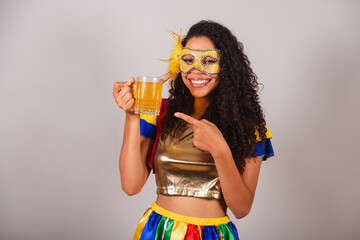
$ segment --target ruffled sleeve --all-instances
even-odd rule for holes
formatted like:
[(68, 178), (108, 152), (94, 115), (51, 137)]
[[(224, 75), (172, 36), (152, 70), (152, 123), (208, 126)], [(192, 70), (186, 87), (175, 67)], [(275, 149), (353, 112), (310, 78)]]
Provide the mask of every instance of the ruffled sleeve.
[(257, 142), (255, 146), (256, 152), (251, 155), (251, 157), (258, 157), (263, 156), (263, 160), (265, 160), (270, 157), (274, 156), (274, 152), (271, 141), (272, 137), (272, 136), (270, 132), (266, 126), (267, 131), (266, 134), (266, 138), (265, 142), (261, 142), (261, 139), (257, 131), (256, 132)]
[(140, 114), (140, 135), (150, 139), (155, 140), (156, 134), (156, 130), (157, 116), (155, 115), (148, 115)]

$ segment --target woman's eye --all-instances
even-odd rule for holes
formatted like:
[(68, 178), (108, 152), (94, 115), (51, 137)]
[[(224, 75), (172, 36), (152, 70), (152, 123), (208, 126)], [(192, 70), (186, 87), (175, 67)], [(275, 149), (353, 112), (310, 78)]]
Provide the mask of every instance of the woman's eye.
[(218, 61), (216, 59), (209, 57), (205, 57), (207, 58), (203, 59), (203, 64), (208, 65), (216, 63)]
[(206, 60), (205, 63), (208, 64), (216, 63), (216, 61), (212, 60)]
[(190, 64), (194, 63), (193, 62), (193, 58), (191, 57), (182, 57), (182, 59), (185, 63)]

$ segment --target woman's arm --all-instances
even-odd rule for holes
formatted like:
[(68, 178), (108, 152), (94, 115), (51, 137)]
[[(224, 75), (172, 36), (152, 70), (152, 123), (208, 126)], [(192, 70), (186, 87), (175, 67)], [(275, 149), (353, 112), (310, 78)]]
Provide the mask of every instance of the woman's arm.
[(212, 153), (213, 155), (219, 177), (224, 198), (225, 202), (236, 218), (240, 218), (244, 217), (249, 214), (254, 198), (260, 170), (260, 168), (262, 161), (262, 157), (251, 158), (245, 159), (246, 165), (244, 170), (242, 174), (240, 174), (232, 156), (232, 154), (226, 142), (225, 143), (221, 150), (220, 146)]
[(119, 159), (119, 165), (122, 187), (125, 193), (129, 195), (133, 195), (139, 193), (146, 181), (150, 172), (150, 168), (146, 165), (146, 160), (149, 154), (153, 141), (150, 139), (140, 136), (140, 118), (139, 114), (134, 114), (132, 109), (134, 105), (134, 97), (130, 86), (134, 83), (134, 79), (132, 78), (127, 82), (115, 82), (113, 94), (115, 100), (119, 107), (123, 109), (126, 113), (123, 142)]
[(246, 159), (246, 165), (243, 174), (240, 174), (234, 160), (230, 149), (222, 134), (216, 126), (216, 125), (204, 119), (198, 120), (182, 113), (175, 113), (175, 115), (193, 125), (194, 135), (193, 142), (194, 146), (201, 150), (210, 152), (214, 159), (219, 177), (223, 195), (226, 204), (233, 213), (236, 218), (241, 218), (247, 215), (250, 211), (253, 201), (257, 184), (262, 158), (263, 157), (251, 158)]
[(123, 142), (119, 159), (119, 165), (121, 180), (121, 184), (123, 189), (126, 194), (130, 195), (134, 195), (140, 192), (145, 183), (146, 182), (150, 172), (150, 169), (146, 163), (146, 160), (149, 155), (153, 141), (153, 140), (140, 136), (140, 118), (137, 114), (131, 115), (127, 114), (125, 122)]

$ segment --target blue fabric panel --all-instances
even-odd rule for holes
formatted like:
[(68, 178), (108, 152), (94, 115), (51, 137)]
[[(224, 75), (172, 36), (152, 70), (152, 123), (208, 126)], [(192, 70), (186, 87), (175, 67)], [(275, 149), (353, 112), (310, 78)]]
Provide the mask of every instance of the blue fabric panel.
[(153, 211), (150, 215), (149, 218), (144, 227), (141, 235), (140, 240), (147, 240), (154, 239), (155, 237), (156, 232), (158, 223), (161, 220), (162, 216)]
[(215, 226), (203, 226), (202, 230), (203, 234), (203, 239), (210, 240), (220, 240), (219, 237), (218, 231), (217, 230)]
[(265, 160), (270, 157), (273, 156), (274, 156), (274, 151), (272, 145), (271, 140), (269, 137), (267, 140), (266, 138), (265, 144), (258, 142), (255, 146), (257, 153), (252, 154), (251, 157), (256, 157), (263, 156), (263, 160)]
[(156, 126), (152, 124), (147, 122), (143, 119), (140, 119), (140, 135), (150, 139), (154, 140), (156, 136)]

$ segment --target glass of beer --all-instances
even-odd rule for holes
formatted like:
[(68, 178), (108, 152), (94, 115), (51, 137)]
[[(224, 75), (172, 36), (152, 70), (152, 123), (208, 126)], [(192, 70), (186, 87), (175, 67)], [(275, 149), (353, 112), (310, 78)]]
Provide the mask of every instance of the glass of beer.
[(162, 91), (163, 79), (158, 77), (136, 77), (136, 80), (134, 88), (134, 95), (135, 99), (134, 112), (138, 114), (159, 115), (162, 97)]

